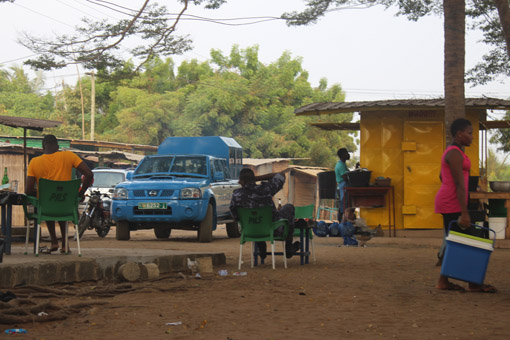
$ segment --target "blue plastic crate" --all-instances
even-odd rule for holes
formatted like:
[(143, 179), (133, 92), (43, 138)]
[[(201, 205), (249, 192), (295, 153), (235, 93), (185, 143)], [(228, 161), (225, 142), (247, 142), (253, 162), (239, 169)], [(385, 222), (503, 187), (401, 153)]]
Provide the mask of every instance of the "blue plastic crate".
[(446, 249), (441, 269), (441, 274), (447, 277), (477, 284), (483, 284), (491, 253), (494, 249), (494, 240), (484, 239), (460, 233), (454, 231), (450, 231), (446, 239), (447, 243)]

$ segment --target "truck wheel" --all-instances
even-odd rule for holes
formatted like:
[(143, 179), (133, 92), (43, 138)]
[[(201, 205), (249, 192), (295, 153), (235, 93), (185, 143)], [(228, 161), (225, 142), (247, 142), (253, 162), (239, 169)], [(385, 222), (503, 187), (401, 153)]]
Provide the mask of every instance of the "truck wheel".
[(207, 212), (203, 221), (201, 221), (199, 226), (198, 233), (198, 241), (204, 243), (213, 241), (212, 240), (212, 236), (213, 224), (215, 221), (214, 210), (213, 205), (209, 203), (208, 205)]
[(155, 236), (159, 239), (165, 239), (169, 238), (169, 237), (171, 233), (171, 229), (161, 228), (154, 228), (154, 230)]
[(130, 238), (130, 232), (129, 223), (125, 221), (119, 221), (117, 222), (116, 231), (116, 240), (129, 240)]
[(241, 231), (238, 223), (236, 222), (231, 222), (233, 223), (228, 223), (226, 224), (227, 234), (229, 238), (239, 238), (241, 234)]

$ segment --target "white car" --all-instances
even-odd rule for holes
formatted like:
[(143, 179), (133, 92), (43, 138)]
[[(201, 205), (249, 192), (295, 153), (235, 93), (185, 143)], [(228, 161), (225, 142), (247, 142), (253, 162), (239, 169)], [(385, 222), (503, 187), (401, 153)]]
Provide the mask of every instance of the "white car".
[(98, 190), (103, 194), (107, 194), (110, 196), (112, 196), (114, 189), (117, 184), (126, 180), (126, 175), (128, 171), (124, 169), (102, 168), (96, 168), (91, 171), (94, 173), (94, 180), (92, 185), (88, 188), (87, 193), (88, 194), (93, 190)]
[(126, 180), (126, 175), (128, 170), (124, 169), (102, 168), (96, 168), (92, 170), (94, 175), (94, 179), (93, 183), (87, 190), (84, 201), (80, 203), (79, 209), (80, 215), (82, 211), (83, 211), (92, 191), (98, 191), (102, 194), (106, 194), (111, 197), (113, 194), (114, 189), (117, 184), (122, 182)]

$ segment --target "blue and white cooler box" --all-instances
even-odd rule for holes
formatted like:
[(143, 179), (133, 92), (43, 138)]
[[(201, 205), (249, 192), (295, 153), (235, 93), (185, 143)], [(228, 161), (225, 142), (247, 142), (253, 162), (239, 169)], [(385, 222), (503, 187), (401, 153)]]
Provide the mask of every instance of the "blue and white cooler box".
[[(447, 245), (441, 269), (441, 274), (450, 278), (456, 279), (477, 284), (483, 284), (490, 256), (494, 248), (494, 240), (486, 239), (465, 234), (450, 230), (448, 236), (446, 237)], [(493, 233), (493, 229), (488, 229)]]

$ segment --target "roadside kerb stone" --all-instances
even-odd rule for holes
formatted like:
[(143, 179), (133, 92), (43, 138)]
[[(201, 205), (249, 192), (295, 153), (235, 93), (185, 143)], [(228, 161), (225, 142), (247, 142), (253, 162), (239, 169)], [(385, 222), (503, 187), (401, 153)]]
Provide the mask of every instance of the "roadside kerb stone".
[(158, 266), (160, 274), (183, 271), (187, 271), (186, 258), (211, 257), (214, 266), (226, 265), (226, 256), (222, 253), (194, 253), (176, 252), (176, 254), (162, 255), (150, 255), (116, 256), (109, 254), (105, 256), (101, 256), (96, 253), (94, 257), (78, 257), (74, 255), (58, 256), (51, 255), (44, 258), (36, 258), (29, 256), (15, 254), (4, 257), (4, 262), (0, 264), (0, 288), (10, 288), (30, 284), (42, 286), (63, 283), (104, 280), (111, 281), (117, 280), (119, 267), (128, 262), (134, 262), (141, 265), (153, 263)]

